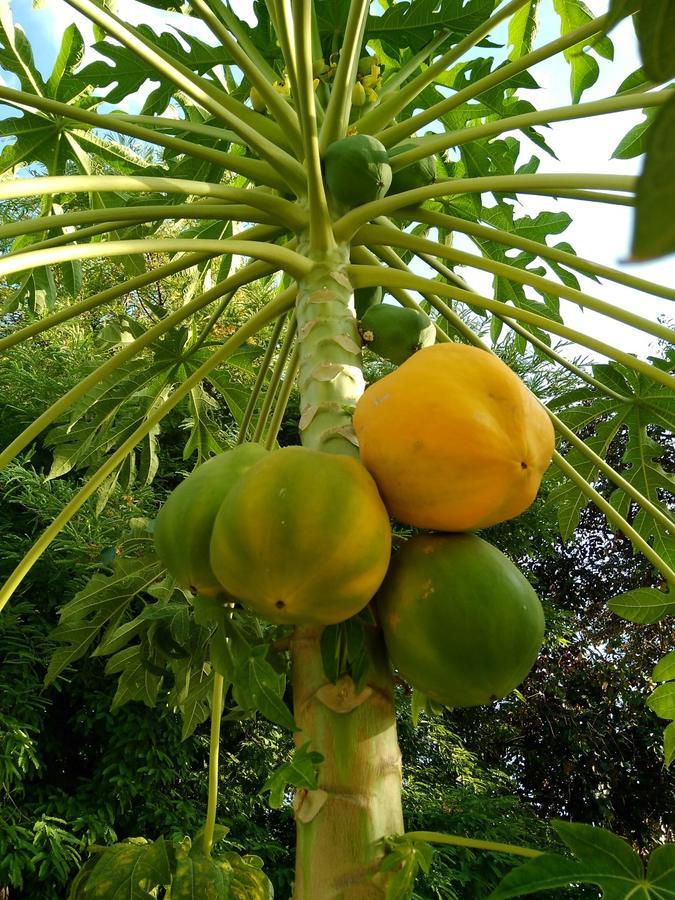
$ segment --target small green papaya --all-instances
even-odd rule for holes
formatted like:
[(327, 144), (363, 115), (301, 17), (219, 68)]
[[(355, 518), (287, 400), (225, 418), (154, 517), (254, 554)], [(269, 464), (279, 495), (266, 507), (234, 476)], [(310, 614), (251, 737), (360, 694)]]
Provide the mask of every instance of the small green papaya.
[(354, 289), (354, 302), (356, 318), (361, 320), (369, 308), (382, 302), (383, 296), (383, 289), (380, 285), (371, 287), (361, 288)]
[(332, 196), (338, 203), (353, 207), (382, 198), (386, 194), (391, 182), (392, 173), (386, 149), (377, 139), (365, 134), (357, 134), (339, 140), (329, 145), (324, 158), (326, 183)]
[(418, 350), (435, 343), (435, 327), (427, 315), (421, 311), (387, 304), (373, 305), (367, 310), (360, 323), (360, 332), (365, 343), (373, 352), (397, 365), (402, 363)]
[[(434, 156), (429, 156), (393, 172), (389, 193), (392, 194), (415, 189), (429, 185), (434, 183), (436, 179), (435, 162)], [(419, 139), (412, 139), (389, 149), (389, 159), (408, 151), (415, 149), (419, 146)]]
[(171, 492), (155, 519), (154, 538), (157, 555), (180, 586), (203, 596), (214, 596), (224, 591), (212, 571), (209, 557), (211, 533), (217, 512), (225, 497), (248, 469), (268, 454), (260, 444), (245, 444), (216, 456), (197, 468)]
[(509, 694), (525, 679), (535, 662), (543, 640), (545, 627), (543, 609), (535, 592), (525, 577), (505, 555), (482, 539), (470, 534), (419, 534), (404, 543), (392, 560), (383, 584), (375, 598), (390, 659), (402, 677), (437, 703), (452, 707), (468, 707), (490, 703)]

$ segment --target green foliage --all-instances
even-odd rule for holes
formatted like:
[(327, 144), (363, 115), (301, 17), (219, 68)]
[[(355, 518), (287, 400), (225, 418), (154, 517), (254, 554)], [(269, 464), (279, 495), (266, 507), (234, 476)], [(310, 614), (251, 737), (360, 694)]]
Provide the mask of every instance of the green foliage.
[(156, 896), (155, 887), (170, 887), (171, 898), (181, 900), (202, 896), (206, 900), (271, 900), (274, 894), (272, 885), (261, 870), (262, 860), (253, 856), (240, 856), (231, 852), (218, 853), (212, 856), (203, 855), (199, 842), (192, 843), (188, 837), (179, 842), (168, 842), (162, 839), (150, 842), (142, 838), (134, 838), (107, 848), (93, 848), (99, 855), (84, 867), (72, 885), (68, 900), (114, 900), (121, 896), (136, 900), (142, 900)]
[[(570, 85), (572, 99), (574, 103), (579, 102), (583, 92), (593, 86), (599, 77), (599, 65), (595, 58), (582, 46), (573, 47), (565, 51), (565, 57), (571, 68)], [(594, 18), (582, 0), (554, 0), (554, 7), (560, 18), (561, 24), (561, 34), (567, 34)], [(585, 42), (595, 54), (608, 59), (613, 59), (613, 46), (609, 38), (605, 37), (599, 40)]]
[(675, 230), (670, 216), (665, 212), (675, 201), (675, 185), (672, 178), (672, 158), (671, 151), (675, 134), (675, 98), (671, 97), (670, 101), (660, 110), (645, 138), (645, 150), (647, 154), (638, 186), (636, 201), (636, 217), (632, 248), (632, 259), (643, 260), (667, 254), (675, 250)]
[[(601, 457), (611, 456), (620, 448), (619, 465), (623, 478), (669, 516), (661, 494), (672, 491), (673, 479), (658, 462), (665, 452), (665, 446), (653, 437), (653, 425), (670, 432), (675, 424), (675, 404), (669, 391), (616, 363), (593, 365), (593, 374), (598, 381), (612, 390), (614, 396), (608, 396), (596, 387), (583, 387), (561, 395), (549, 404), (565, 423), (585, 436), (585, 445)], [(557, 506), (562, 537), (569, 539), (579, 521), (579, 516), (587, 501), (575, 485), (567, 482), (553, 493), (550, 501)], [(652, 540), (665, 560), (672, 559), (672, 537), (669, 531), (642, 510), (633, 518), (633, 526), (648, 540)], [(567, 458), (587, 480), (592, 481), (598, 475), (597, 463), (576, 448), (570, 448)], [(623, 488), (611, 486), (610, 502), (625, 515), (630, 511), (631, 496)], [(654, 359), (654, 364), (669, 366), (670, 350), (666, 359)], [(657, 621), (649, 615), (641, 621)]]
[(502, 900), (534, 893), (541, 890), (552, 890), (572, 884), (591, 883), (600, 887), (606, 900), (627, 900), (634, 897), (643, 897), (647, 900), (659, 900), (672, 894), (675, 889), (675, 844), (665, 844), (653, 850), (645, 867), (641, 859), (628, 843), (605, 829), (560, 821), (553, 824), (560, 837), (574, 854), (576, 860), (552, 854), (546, 854), (528, 862), (505, 876), (497, 890), (490, 894), (490, 900)]
[(293, 753), (291, 760), (279, 767), (269, 775), (260, 793), (269, 791), (269, 805), (274, 809), (278, 809), (283, 805), (289, 786), (299, 789), (313, 790), (317, 789), (317, 768), (325, 758), (319, 753), (309, 750), (309, 742), (297, 748)]

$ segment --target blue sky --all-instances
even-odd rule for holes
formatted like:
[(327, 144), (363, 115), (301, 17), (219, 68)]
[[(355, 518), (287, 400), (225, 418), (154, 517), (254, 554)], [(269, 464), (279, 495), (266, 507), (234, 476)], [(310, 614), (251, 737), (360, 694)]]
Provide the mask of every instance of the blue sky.
[[(627, 208), (572, 201), (552, 201), (544, 198), (521, 197), (520, 211), (532, 215), (543, 209), (564, 209), (572, 215), (574, 222), (559, 239), (568, 241), (582, 254), (609, 265), (616, 266), (661, 283), (672, 284), (675, 280), (675, 263), (673, 257), (653, 263), (628, 266), (623, 262), (628, 252), (631, 229), (632, 212)], [(558, 156), (558, 162), (543, 155), (540, 171), (590, 172), (624, 174), (638, 174), (640, 160), (616, 161), (609, 158), (626, 130), (643, 119), (640, 112), (629, 112), (603, 117), (556, 124), (546, 136)], [(11, 0), (15, 22), (19, 22), (31, 38), (39, 68), (46, 72), (50, 69), (63, 29), (75, 20), (84, 33), (91, 33), (86, 22), (62, 0), (49, 0), (38, 10), (32, 9), (32, 0)], [(583, 95), (582, 102), (612, 95), (625, 76), (640, 65), (630, 23), (623, 22), (611, 35), (615, 48), (614, 64), (602, 63), (599, 82)], [(655, 350), (655, 342), (631, 329), (609, 324), (606, 319), (590, 312), (582, 312), (571, 304), (565, 304), (564, 315), (567, 323), (582, 330), (602, 336), (626, 351), (644, 355)], [(569, 70), (557, 60), (542, 63), (532, 70), (542, 89), (532, 93), (530, 100), (539, 108), (570, 104)], [(609, 284), (598, 285), (584, 278), (582, 288), (609, 302), (637, 309), (643, 315), (654, 318), (661, 313), (673, 317), (672, 303), (637, 294), (625, 287)], [(118, 9), (128, 21), (173, 20), (185, 27), (185, 19), (141, 6), (133, 0), (118, 0)], [(552, 0), (544, 0), (537, 44), (543, 43), (557, 36), (558, 19), (553, 10)], [(490, 291), (490, 277), (468, 269), (463, 274), (479, 290)], [(247, 0), (233, 0), (232, 6), (245, 18), (251, 19), (251, 3)], [(593, 13), (600, 14), (606, 10), (606, 0), (585, 0)], [(530, 157), (532, 149), (523, 138), (524, 157)], [(474, 246), (459, 239), (456, 246), (473, 250)]]

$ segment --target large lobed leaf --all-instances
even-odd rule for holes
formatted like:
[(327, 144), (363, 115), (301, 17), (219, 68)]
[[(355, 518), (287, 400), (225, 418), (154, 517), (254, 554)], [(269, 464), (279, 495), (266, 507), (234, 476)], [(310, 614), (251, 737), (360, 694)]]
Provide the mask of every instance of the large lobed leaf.
[(573, 853), (574, 859), (552, 854), (544, 854), (509, 872), (488, 900), (501, 900), (578, 884), (594, 884), (601, 888), (603, 899), (608, 900), (663, 900), (675, 897), (675, 844), (666, 844), (655, 849), (650, 856), (646, 872), (642, 860), (626, 841), (604, 829), (587, 825), (558, 821), (553, 824), (560, 837)]

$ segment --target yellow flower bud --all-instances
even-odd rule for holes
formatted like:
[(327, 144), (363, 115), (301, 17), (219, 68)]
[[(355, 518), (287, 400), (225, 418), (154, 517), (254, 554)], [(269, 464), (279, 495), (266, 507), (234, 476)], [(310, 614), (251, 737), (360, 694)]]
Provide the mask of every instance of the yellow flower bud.
[(353, 87), (351, 101), (352, 99), (352, 106), (357, 107), (362, 107), (366, 102), (366, 92), (363, 86), (360, 82), (356, 82)]
[(370, 74), (363, 76), (362, 81), (366, 88), (370, 87), (374, 87), (379, 84), (380, 80), (380, 67), (375, 65), (374, 64), (371, 68)]
[(249, 96), (253, 109), (259, 112), (265, 112), (267, 108), (266, 104), (258, 89), (252, 85)]

